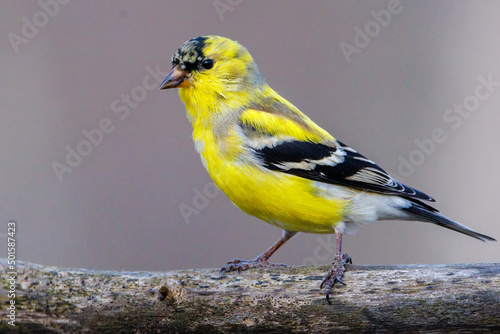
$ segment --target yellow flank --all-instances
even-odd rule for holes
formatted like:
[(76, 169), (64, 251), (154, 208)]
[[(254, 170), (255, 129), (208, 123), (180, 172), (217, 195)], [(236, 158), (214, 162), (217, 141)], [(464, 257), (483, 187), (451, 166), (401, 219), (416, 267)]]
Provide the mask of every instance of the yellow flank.
[(335, 198), (319, 187), (315, 181), (268, 169), (261, 165), (250, 151), (248, 144), (251, 139), (243, 133), (242, 126), (246, 125), (259, 136), (262, 145), (270, 145), (281, 140), (295, 140), (319, 143), (333, 143), (335, 139), (273, 90), (265, 83), (253, 59), (245, 48), (236, 42), (216, 36), (208, 36), (203, 45), (201, 58), (209, 58), (213, 60), (213, 68), (192, 71), (187, 77), (188, 85), (180, 88), (180, 96), (186, 107), (187, 116), (194, 128), (193, 137), (206, 169), (217, 186), (241, 209), (249, 214), (289, 231), (317, 233), (333, 233), (337, 224), (343, 221), (349, 201)]
[[(265, 170), (257, 166), (243, 165), (236, 160), (226, 158), (219, 150), (219, 146), (215, 141), (209, 130), (195, 129), (196, 135), (195, 140), (202, 140), (204, 148), (201, 153), (206, 165), (207, 170), (217, 186), (225, 193), (234, 204), (247, 213), (286, 230), (313, 233), (332, 233), (337, 223), (343, 221), (343, 213), (348, 201), (326, 197), (322, 190), (317, 188), (314, 181), (287, 174)], [(232, 141), (236, 137), (230, 137)]]
[(242, 169), (233, 165), (220, 169), (219, 177), (214, 177), (215, 182), (238, 207), (247, 213), (289, 231), (316, 233), (333, 233), (337, 223), (343, 220), (343, 209), (348, 201), (329, 199), (319, 196), (313, 185), (313, 181), (290, 175), (276, 175), (278, 172), (263, 172), (259, 168), (253, 167)]

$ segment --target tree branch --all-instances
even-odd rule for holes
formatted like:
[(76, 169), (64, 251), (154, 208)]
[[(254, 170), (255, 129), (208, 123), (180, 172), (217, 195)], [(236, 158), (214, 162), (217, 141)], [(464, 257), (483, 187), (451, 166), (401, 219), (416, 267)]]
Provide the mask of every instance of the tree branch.
[(57, 333), (106, 332), (158, 332), (179, 333), (186, 332), (293, 333), (312, 332), (317, 333), (373, 331), (406, 331), (470, 332), (480, 330), (500, 330), (500, 264), (413, 265), (381, 266), (349, 265), (344, 278), (347, 285), (336, 287), (331, 297), (332, 305), (328, 305), (319, 286), (327, 266), (255, 269), (238, 274), (227, 274), (220, 278), (215, 269), (200, 269), (163, 272), (122, 272), (56, 268), (24, 263), (19, 264), (16, 291), (16, 327), (7, 324), (9, 312), (7, 263), (4, 258), (0, 263), (2, 290), (0, 297), (0, 332), (25, 332), (44, 331)]

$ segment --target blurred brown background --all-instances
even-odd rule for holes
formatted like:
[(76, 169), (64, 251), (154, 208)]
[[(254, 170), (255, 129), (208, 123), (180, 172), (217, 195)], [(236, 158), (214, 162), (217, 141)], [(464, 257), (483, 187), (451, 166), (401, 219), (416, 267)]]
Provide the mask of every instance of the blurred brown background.
[[(500, 238), (499, 198), (500, 130), (500, 39), (499, 2), (491, 1), (315, 1), (254, 1), (222, 0), (196, 1), (116, 1), (96, 2), (43, 0), (39, 1), (2, 1), (0, 18), (0, 220), (5, 227), (0, 232), (0, 256), (6, 257), (6, 223), (13, 218), (18, 222), (18, 259), (49, 265), (122, 270), (163, 270), (200, 267), (219, 267), (234, 257), (253, 258), (279, 238), (281, 231), (239, 211), (222, 193), (216, 195), (191, 141), (191, 129), (176, 91), (158, 91), (158, 77), (170, 70), (170, 57), (185, 40), (202, 35), (215, 34), (238, 40), (250, 50), (269, 84), (332, 134), (381, 165), (395, 177), (435, 197), (441, 212), (483, 233)], [(407, 222), (377, 222), (344, 239), (344, 248), (358, 264), (477, 262), (499, 262), (500, 244), (482, 242), (430, 224)], [(331, 262), (333, 236), (301, 234), (279, 250), (272, 260), (293, 265)], [(65, 162), (69, 150), (81, 151), (84, 156)], [(461, 114), (454, 110), (454, 105), (466, 104)], [(192, 212), (188, 218), (182, 216), (180, 209)], [(430, 143), (435, 131), (439, 142)], [(84, 135), (93, 134), (94, 145)]]

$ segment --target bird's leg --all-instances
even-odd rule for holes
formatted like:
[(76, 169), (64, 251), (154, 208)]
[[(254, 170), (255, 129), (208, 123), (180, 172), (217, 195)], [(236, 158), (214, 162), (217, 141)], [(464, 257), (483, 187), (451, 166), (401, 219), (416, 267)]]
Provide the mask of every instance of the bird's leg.
[(324, 276), (320, 288), (325, 287), (326, 298), (328, 303), (331, 304), (329, 296), (335, 283), (338, 282), (345, 285), (342, 279), (345, 271), (345, 265), (348, 263), (352, 263), (351, 257), (347, 254), (342, 252), (342, 234), (339, 230), (336, 233), (336, 254), (333, 261), (332, 266)]
[(283, 235), (277, 242), (256, 258), (251, 260), (244, 260), (236, 258), (228, 262), (225, 266), (220, 269), (219, 273), (222, 275), (223, 273), (232, 271), (236, 270), (240, 273), (244, 270), (251, 268), (262, 267), (286, 266), (285, 264), (277, 263), (269, 263), (268, 260), (272, 255), (278, 249), (287, 241), (297, 234), (297, 232), (283, 231)]

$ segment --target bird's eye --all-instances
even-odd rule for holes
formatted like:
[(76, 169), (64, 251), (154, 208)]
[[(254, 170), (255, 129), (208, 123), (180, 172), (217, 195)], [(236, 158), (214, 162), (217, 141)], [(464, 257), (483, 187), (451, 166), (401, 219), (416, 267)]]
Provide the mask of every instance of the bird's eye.
[(201, 66), (205, 69), (211, 69), (214, 65), (214, 61), (212, 59), (206, 58), (208, 59), (204, 59), (201, 63)]
[(172, 61), (172, 65), (173, 67), (177, 65), (178, 63), (179, 65), (179, 59), (177, 58), (173, 58)]

